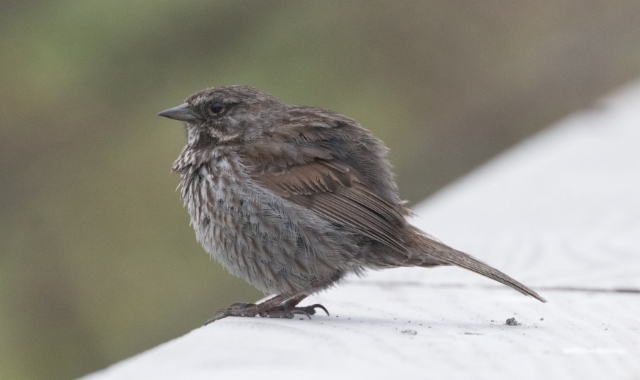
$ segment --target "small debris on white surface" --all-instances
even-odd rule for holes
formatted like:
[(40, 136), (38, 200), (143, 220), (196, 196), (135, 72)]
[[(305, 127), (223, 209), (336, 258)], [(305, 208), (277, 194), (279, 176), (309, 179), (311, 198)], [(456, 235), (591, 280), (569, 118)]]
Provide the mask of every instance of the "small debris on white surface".
[(505, 322), (506, 325), (511, 326), (518, 326), (521, 324), (514, 318), (508, 318)]

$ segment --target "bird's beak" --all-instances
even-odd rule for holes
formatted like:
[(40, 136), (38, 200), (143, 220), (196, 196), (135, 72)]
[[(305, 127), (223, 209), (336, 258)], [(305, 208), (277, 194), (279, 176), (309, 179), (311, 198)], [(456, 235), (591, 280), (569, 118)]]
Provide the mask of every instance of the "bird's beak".
[(161, 116), (181, 121), (192, 121), (196, 119), (196, 115), (193, 112), (189, 107), (188, 103), (184, 103), (180, 105), (163, 111), (158, 113), (159, 116)]

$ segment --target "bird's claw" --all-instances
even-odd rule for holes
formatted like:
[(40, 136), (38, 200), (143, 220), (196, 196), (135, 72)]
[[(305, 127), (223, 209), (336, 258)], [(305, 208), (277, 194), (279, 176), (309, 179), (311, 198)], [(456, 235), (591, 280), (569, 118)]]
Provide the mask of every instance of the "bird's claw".
[(317, 308), (321, 309), (325, 312), (327, 316), (331, 316), (330, 315), (328, 311), (323, 305), (319, 304), (313, 304), (313, 305), (302, 307), (300, 308), (303, 309), (309, 309), (313, 311), (313, 312), (309, 314), (315, 314), (316, 311), (314, 310)]

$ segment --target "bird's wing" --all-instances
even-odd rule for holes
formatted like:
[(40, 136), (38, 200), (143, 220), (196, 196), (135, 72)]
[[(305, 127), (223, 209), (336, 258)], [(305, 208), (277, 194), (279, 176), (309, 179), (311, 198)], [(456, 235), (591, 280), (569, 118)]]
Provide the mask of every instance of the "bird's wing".
[(334, 223), (347, 227), (352, 231), (365, 236), (400, 252), (406, 252), (405, 237), (407, 223), (402, 214), (401, 206), (386, 200), (368, 184), (368, 181), (351, 167), (334, 160), (316, 158), (312, 161), (288, 166), (275, 172), (267, 171), (255, 171), (251, 174), (253, 179), (261, 185), (284, 198), (313, 211), (320, 216)]

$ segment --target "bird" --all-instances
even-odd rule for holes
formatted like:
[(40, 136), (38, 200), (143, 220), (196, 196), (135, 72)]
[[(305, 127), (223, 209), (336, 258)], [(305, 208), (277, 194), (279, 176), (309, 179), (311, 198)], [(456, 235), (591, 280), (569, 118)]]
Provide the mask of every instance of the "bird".
[(272, 297), (259, 303), (237, 302), (217, 312), (207, 323), (230, 317), (247, 317), (292, 318), (296, 315), (313, 316), (318, 309), (330, 314), (322, 304), (298, 306), (309, 295), (342, 283), (348, 275), (363, 275), (366, 271), (403, 267), (419, 267), (458, 266), (499, 282), (542, 302), (547, 301), (531, 289), (502, 272), (463, 252), (449, 247), (406, 221), (412, 212), (400, 198), (385, 144), (353, 119), (329, 110), (310, 106), (289, 105), (263, 91), (243, 84), (207, 88), (189, 96), (178, 106), (162, 111), (157, 115), (184, 122), (187, 142), (171, 169), (180, 176), (179, 189), (197, 239), (207, 253), (229, 271)]

